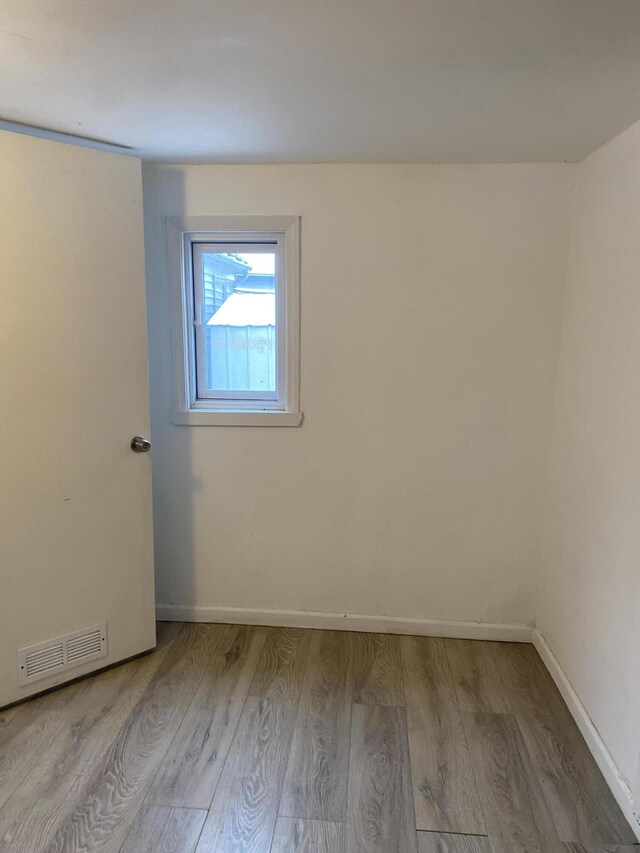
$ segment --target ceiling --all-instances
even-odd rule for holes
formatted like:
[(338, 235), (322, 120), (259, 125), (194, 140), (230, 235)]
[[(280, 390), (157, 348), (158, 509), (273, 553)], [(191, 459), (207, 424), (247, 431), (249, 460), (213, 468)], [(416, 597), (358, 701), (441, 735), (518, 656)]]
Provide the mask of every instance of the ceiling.
[(124, 0), (2, 0), (0, 7), (0, 118), (128, 145), (148, 159), (181, 162), (443, 162), (576, 161), (640, 118), (640, 0)]

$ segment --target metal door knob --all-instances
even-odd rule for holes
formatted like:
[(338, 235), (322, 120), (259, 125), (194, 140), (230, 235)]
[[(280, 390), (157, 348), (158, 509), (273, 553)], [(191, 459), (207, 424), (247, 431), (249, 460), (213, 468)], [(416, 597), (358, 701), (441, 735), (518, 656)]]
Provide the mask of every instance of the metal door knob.
[(132, 438), (131, 443), (131, 448), (134, 452), (139, 453), (145, 453), (149, 451), (151, 447), (151, 442), (147, 439), (139, 435), (137, 435)]

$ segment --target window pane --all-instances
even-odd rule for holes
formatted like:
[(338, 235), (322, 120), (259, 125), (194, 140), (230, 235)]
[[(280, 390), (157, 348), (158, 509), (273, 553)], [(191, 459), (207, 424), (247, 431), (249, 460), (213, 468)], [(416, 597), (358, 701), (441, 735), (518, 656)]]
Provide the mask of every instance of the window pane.
[(248, 253), (206, 252), (202, 253), (205, 348), (205, 364), (206, 386), (208, 392), (252, 392), (262, 396), (274, 397), (276, 392), (276, 252)]

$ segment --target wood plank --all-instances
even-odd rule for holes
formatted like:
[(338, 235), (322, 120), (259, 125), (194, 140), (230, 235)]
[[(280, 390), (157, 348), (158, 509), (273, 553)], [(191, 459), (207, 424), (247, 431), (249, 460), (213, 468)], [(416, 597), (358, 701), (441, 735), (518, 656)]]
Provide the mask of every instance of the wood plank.
[(112, 741), (144, 692), (151, 679), (158, 670), (166, 653), (165, 649), (130, 662), (29, 703), (36, 709), (42, 704), (49, 708), (48, 700), (58, 696), (64, 702), (60, 710), (59, 725), (51, 730), (51, 742), (36, 755), (36, 766), (21, 782), (0, 810), (0, 851), (33, 853), (48, 841), (65, 813), (72, 810), (78, 797), (94, 772), (96, 765), (103, 757), (106, 745)]
[(271, 848), (271, 853), (344, 853), (344, 825), (340, 823), (279, 817), (276, 826), (273, 842)]
[(346, 849), (352, 853), (417, 853), (414, 811), (412, 802), (405, 712), (402, 708), (379, 705), (354, 705), (353, 710), (351, 736), (349, 787), (346, 834)]
[(358, 704), (372, 704), (394, 706), (404, 706), (404, 698), (399, 636), (369, 633), (352, 633), (350, 640), (353, 646), (353, 670), (354, 686), (353, 701)]
[(485, 828), (465, 733), (460, 713), (444, 641), (438, 638), (414, 637), (402, 637), (402, 651), (414, 804), (417, 829), (452, 833), (485, 834)]
[(610, 845), (590, 844), (586, 845), (581, 843), (565, 842), (564, 847), (565, 853), (639, 853), (640, 849), (640, 845)]
[(313, 637), (297, 715), (288, 767), (279, 811), (279, 815), (328, 821), (344, 821), (346, 813), (351, 711), (351, 691), (349, 650), (350, 646), (342, 632), (316, 631)]
[(491, 650), (492, 643), (481, 641), (457, 640), (448, 639), (444, 641), (452, 675), (455, 684), (459, 707), (462, 712), (511, 713), (512, 709), (496, 663)]
[[(65, 708), (75, 702), (77, 697), (87, 692), (88, 686), (80, 682), (16, 707), (13, 714), (7, 715), (6, 722), (1, 732), (2, 738), (0, 742), (0, 810), (13, 792), (37, 765), (48, 749), (54, 745), (65, 726)], [(0, 827), (2, 823), (0, 814)]]
[(92, 776), (78, 792), (77, 797), (59, 823), (47, 848), (47, 853), (68, 853), (72, 851), (118, 851), (176, 732), (201, 679), (207, 662), (215, 645), (220, 626), (185, 624), (168, 648), (157, 672), (115, 737), (104, 740), (104, 754), (94, 764)]
[(213, 649), (201, 682), (146, 797), (147, 804), (209, 809), (248, 691), (266, 635), (265, 629), (246, 626), (222, 626), (217, 644)]
[(290, 700), (248, 697), (196, 852), (198, 853), (269, 853), (277, 817), (277, 813), (295, 720), (296, 703)]
[(206, 810), (202, 810), (142, 805), (119, 853), (193, 853), (195, 848), (207, 814)]
[(9, 707), (0, 708), (0, 737), (6, 731), (9, 724), (19, 712), (19, 708), (24, 706), (16, 704)]
[(300, 694), (312, 632), (304, 629), (284, 628), (269, 629), (264, 646), (257, 665), (256, 672), (249, 690), (250, 695), (254, 696), (298, 701)]
[(608, 844), (634, 844), (634, 836), (596, 764), (566, 705), (534, 648), (524, 644), (494, 643), (492, 650), (519, 724), (532, 764), (560, 838), (565, 841)]
[(418, 853), (493, 853), (487, 836), (480, 836), (423, 832), (418, 832)]
[(561, 853), (562, 847), (546, 809), (538, 783), (529, 761), (516, 719), (513, 715), (480, 714), (465, 714), (463, 718), (468, 738), (474, 771), (476, 777), (488, 834), (494, 853)]

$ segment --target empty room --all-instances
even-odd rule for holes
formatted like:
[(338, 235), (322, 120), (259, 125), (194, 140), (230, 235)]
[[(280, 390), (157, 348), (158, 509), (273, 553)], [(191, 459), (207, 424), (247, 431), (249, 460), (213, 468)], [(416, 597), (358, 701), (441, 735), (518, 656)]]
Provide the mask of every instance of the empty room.
[(640, 0), (110, 0), (1, 0), (0, 28), (0, 853), (640, 853)]

